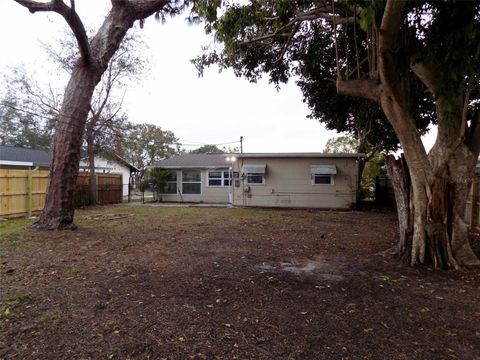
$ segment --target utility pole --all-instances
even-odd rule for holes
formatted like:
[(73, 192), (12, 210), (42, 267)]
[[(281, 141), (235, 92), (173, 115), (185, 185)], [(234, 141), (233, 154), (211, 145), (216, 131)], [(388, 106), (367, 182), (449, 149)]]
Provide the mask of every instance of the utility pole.
[(243, 136), (240, 136), (240, 153), (244, 154), (243, 153)]

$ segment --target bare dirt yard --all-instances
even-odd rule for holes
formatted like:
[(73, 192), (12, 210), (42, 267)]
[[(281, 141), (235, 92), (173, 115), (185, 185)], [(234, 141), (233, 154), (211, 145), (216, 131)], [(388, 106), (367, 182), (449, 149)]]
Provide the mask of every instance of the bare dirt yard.
[(73, 232), (35, 232), (24, 228), (34, 220), (0, 221), (0, 359), (480, 359), (480, 271), (475, 269), (448, 272), (406, 267), (383, 253), (397, 242), (396, 215), (391, 212), (336, 212), (326, 211), (155, 207), (147, 206), (116, 206), (77, 211), (76, 218), (79, 229)]

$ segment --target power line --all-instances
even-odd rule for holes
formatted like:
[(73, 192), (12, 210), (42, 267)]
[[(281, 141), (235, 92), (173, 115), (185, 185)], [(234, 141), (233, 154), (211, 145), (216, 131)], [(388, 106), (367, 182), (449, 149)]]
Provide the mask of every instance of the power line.
[[(67, 121), (59, 119), (60, 114), (56, 114), (51, 116), (47, 116), (33, 112), (23, 109), (18, 108), (14, 106), (6, 104), (0, 104), (0, 106), (22, 112), (28, 115), (35, 116), (50, 121), (54, 120), (55, 124), (62, 123), (71, 126), (80, 126), (76, 123), (71, 123)], [(200, 147), (208, 145), (217, 146), (236, 144), (242, 144), (242, 138), (241, 140), (225, 142), (221, 143), (204, 143), (195, 141), (177, 142), (174, 143), (175, 145), (193, 147), (193, 146)], [(104, 129), (106, 130), (96, 132), (106, 135), (117, 135), (111, 130), (108, 132), (110, 129)], [(65, 130), (62, 130), (55, 126), (52, 129), (56, 132), (65, 132)], [(70, 117), (65, 115), (61, 115), (65, 117)]]

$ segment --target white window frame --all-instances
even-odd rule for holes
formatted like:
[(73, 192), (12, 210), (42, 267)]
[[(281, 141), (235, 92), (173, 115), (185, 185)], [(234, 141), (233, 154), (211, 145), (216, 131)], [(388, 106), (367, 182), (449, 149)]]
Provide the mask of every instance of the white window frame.
[[(265, 174), (263, 173), (246, 173), (245, 176), (245, 181), (246, 185), (253, 186), (265, 185)], [(262, 183), (256, 183), (258, 182), (252, 183), (251, 184), (248, 180), (248, 177), (251, 176), (262, 176)]]
[[(330, 174), (312, 174), (311, 178), (311, 182), (313, 186), (330, 186), (334, 185), (334, 175)], [(330, 179), (330, 183), (328, 184), (316, 184), (315, 182), (315, 178), (316, 176), (329, 177)]]
[[(182, 170), (181, 173), (181, 194), (189, 196), (190, 195), (202, 195), (202, 172), (201, 170), (189, 169), (187, 170)], [(183, 189), (183, 185), (184, 183), (187, 184), (200, 184), (200, 192), (198, 193), (184, 193)], [(187, 172), (198, 172), (200, 176), (200, 180), (198, 181), (184, 181), (184, 171)]]
[[(207, 181), (206, 183), (208, 187), (230, 187), (231, 182), (232, 178), (231, 176), (232, 174), (231, 170), (223, 168), (220, 169), (210, 170), (209, 170), (207, 174)], [(212, 172), (219, 172), (221, 173), (221, 177), (210, 178), (210, 173)], [(210, 180), (216, 180), (216, 181), (220, 180), (221, 184), (219, 185), (210, 185)], [(228, 185), (225, 184), (225, 181), (229, 181)]]

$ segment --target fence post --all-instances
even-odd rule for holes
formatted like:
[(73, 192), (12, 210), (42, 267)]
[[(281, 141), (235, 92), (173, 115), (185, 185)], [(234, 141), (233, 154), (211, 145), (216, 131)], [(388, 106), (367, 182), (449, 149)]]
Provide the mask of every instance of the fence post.
[(33, 170), (29, 169), (27, 171), (27, 213), (28, 217), (31, 217), (32, 215), (32, 185), (32, 171)]
[(470, 208), (470, 229), (474, 229), (477, 225), (478, 223), (479, 205), (478, 207), (479, 195), (479, 175), (475, 174), (472, 185), (472, 194)]

